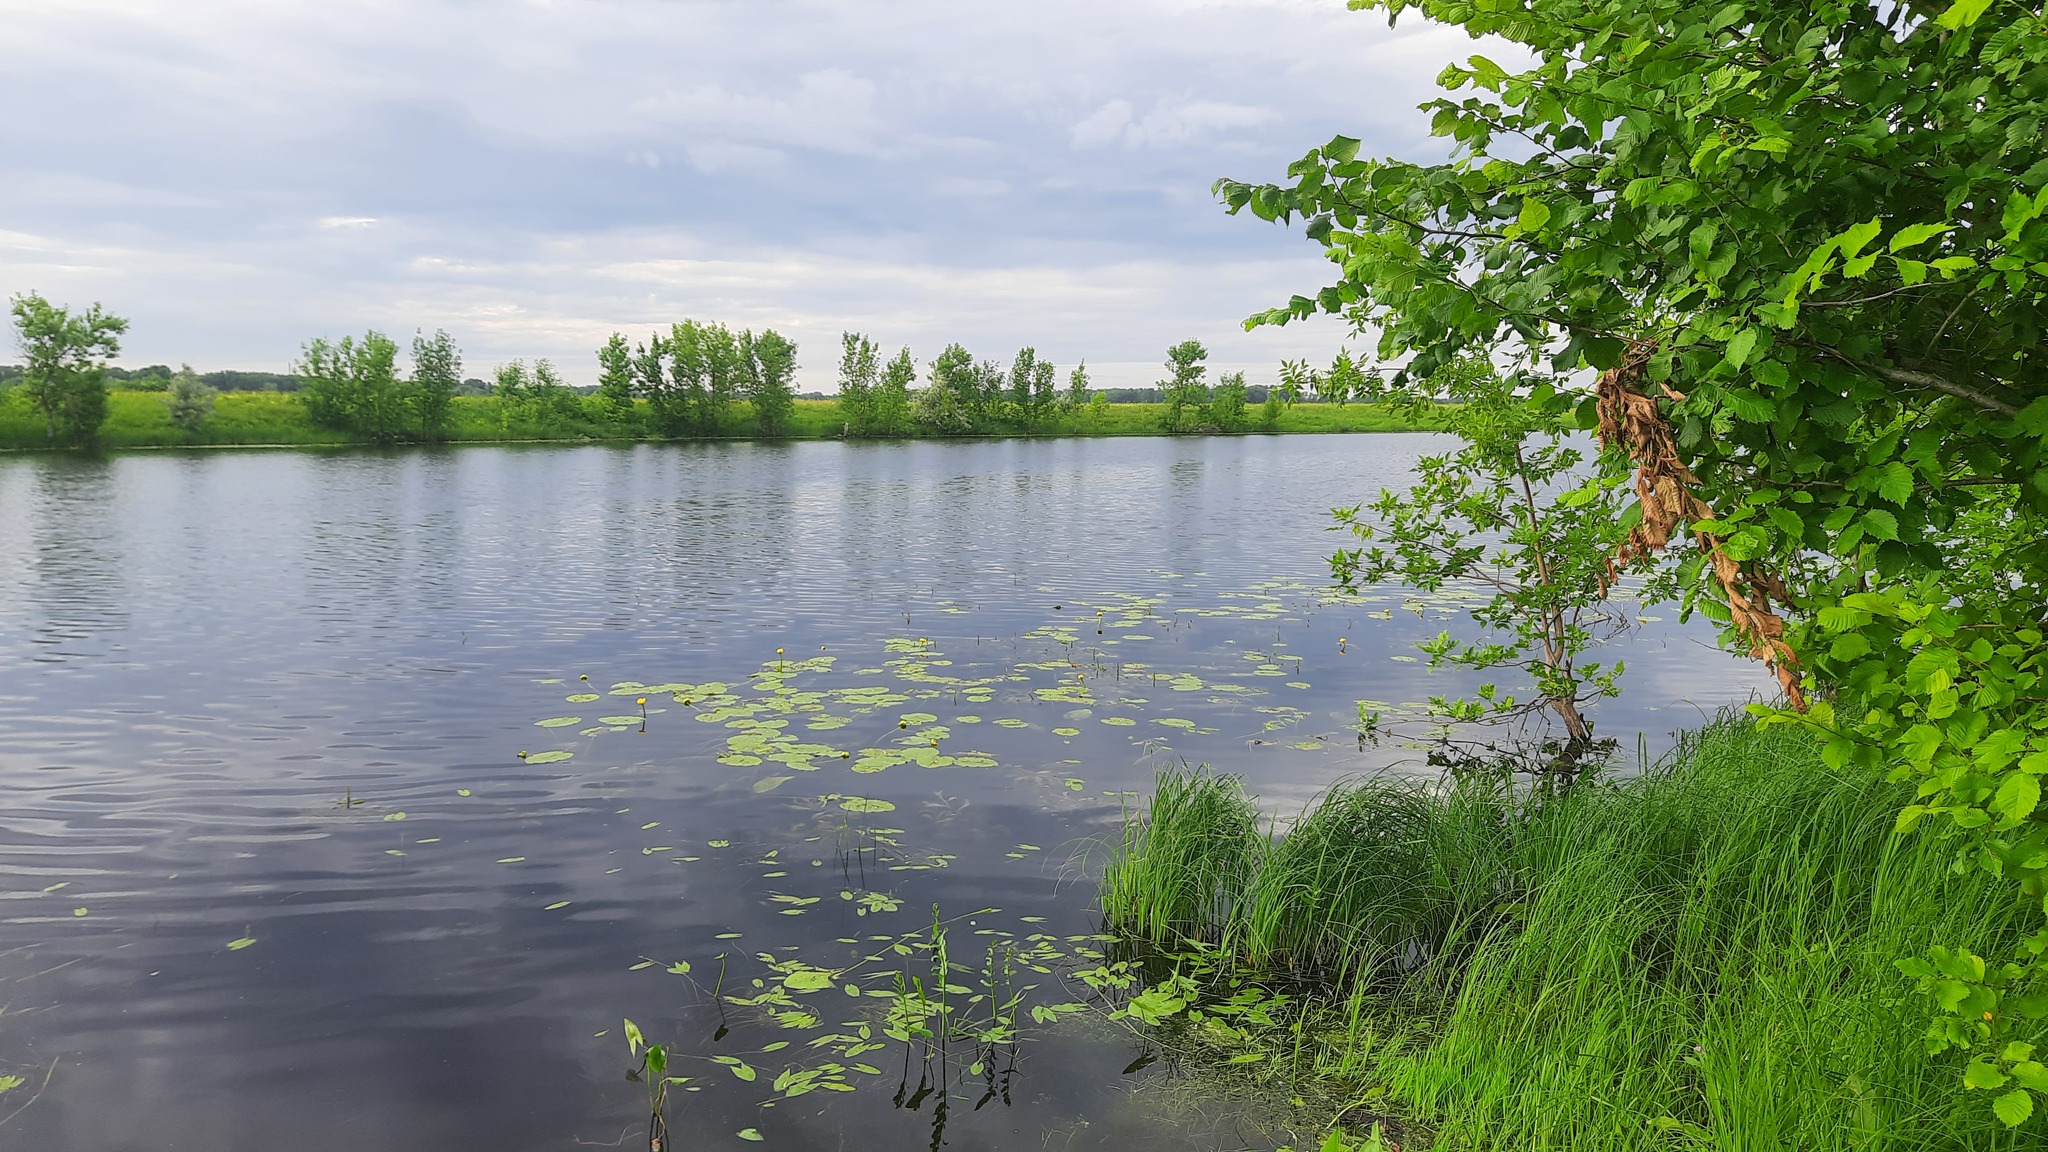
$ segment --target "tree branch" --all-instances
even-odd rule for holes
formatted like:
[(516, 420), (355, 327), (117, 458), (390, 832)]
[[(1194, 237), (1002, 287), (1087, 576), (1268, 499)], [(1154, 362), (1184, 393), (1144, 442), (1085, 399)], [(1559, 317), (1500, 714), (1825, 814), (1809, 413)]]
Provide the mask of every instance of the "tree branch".
[(1973, 387), (1957, 383), (1928, 373), (1896, 367), (1878, 367), (1873, 369), (1876, 375), (1895, 383), (1932, 389), (1973, 404), (1987, 411), (2011, 418), (2019, 414), (2019, 408)]

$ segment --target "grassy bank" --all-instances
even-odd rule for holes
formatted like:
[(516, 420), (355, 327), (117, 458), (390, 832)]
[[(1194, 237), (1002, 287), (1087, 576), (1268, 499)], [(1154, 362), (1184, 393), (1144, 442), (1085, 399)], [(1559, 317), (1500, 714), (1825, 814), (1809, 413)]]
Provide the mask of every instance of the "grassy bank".
[[(172, 425), (164, 393), (116, 391), (109, 393), (109, 415), (97, 439), (103, 448), (168, 447), (208, 445), (331, 445), (352, 443), (350, 434), (313, 426), (297, 396), (273, 392), (228, 392), (218, 395), (212, 417), (198, 433), (188, 433)], [(576, 412), (539, 415), (494, 397), (455, 397), (450, 441), (463, 442), (522, 440), (570, 441), (653, 438), (643, 403), (622, 420), (604, 420), (594, 402), (581, 402)], [(1112, 404), (1086, 407), (1027, 434), (1065, 436), (1159, 435), (1164, 404)], [(1282, 433), (1395, 431), (1415, 428), (1409, 419), (1372, 405), (1301, 405), (1282, 413), (1272, 431)], [(17, 389), (0, 392), (0, 449), (32, 450), (46, 447), (44, 423)], [(825, 439), (839, 435), (842, 425), (836, 400), (800, 400), (796, 403), (788, 439)], [(753, 434), (751, 415), (741, 403), (720, 436), (746, 439)], [(1253, 432), (1264, 431), (1254, 412)]]
[(2035, 1124), (2008, 1134), (1977, 1093), (1965, 1097), (1954, 1060), (1930, 1060), (1922, 1045), (1928, 1009), (1893, 963), (1942, 942), (2005, 955), (2023, 933), (2016, 893), (1981, 872), (1951, 874), (1952, 847), (1931, 835), (1893, 836), (1899, 786), (1827, 769), (1802, 735), (1729, 722), (1699, 733), (1666, 767), (1634, 781), (1584, 788), (1524, 811), (1497, 785), (1468, 783), (1441, 789), (1375, 781), (1333, 790), (1284, 836), (1260, 835), (1255, 810), (1235, 780), (1192, 772), (1163, 777), (1146, 819), (1133, 824), (1104, 881), (1103, 908), (1116, 931), (1169, 951), (1203, 940), (1276, 986), (1308, 989), (1314, 1044), (1288, 1066), (1329, 1101), (1374, 1099), (1440, 1148), (1601, 1151), (1616, 1149), (1984, 1150), (2041, 1146)]

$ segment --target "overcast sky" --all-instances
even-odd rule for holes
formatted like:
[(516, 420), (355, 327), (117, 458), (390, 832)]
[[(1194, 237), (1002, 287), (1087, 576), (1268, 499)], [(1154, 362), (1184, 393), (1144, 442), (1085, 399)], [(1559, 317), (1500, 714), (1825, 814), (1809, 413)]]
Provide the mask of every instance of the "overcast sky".
[(1193, 335), (1261, 381), (1285, 354), (1327, 358), (1347, 336), (1335, 320), (1245, 334), (1241, 318), (1329, 280), (1319, 253), (1294, 232), (1221, 212), (1208, 191), (1215, 177), (1278, 179), (1289, 161), (1338, 132), (1364, 137), (1368, 153), (1438, 156), (1418, 111), (1442, 65), (1476, 50), (1461, 32), (1346, 10), (1338, 0), (46, 0), (0, 0), (0, 294), (37, 290), (62, 303), (100, 302), (134, 321), (123, 362), (283, 370), (306, 338), (377, 328), (396, 335), (447, 327), (479, 376), (504, 359), (550, 357), (577, 383), (595, 378), (594, 348), (614, 329), (635, 335), (686, 317), (781, 330), (801, 344), (801, 387), (830, 390), (840, 330), (855, 329), (928, 360), (948, 341), (1003, 359), (1026, 343), (1065, 366), (1085, 356), (1099, 383), (1150, 383), (1166, 344)]

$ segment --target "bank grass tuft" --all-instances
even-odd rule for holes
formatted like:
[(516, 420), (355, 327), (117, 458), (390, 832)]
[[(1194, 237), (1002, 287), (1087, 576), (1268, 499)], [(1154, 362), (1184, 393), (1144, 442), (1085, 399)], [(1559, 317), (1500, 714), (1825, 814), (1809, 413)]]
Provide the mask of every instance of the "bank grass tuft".
[(1286, 973), (1290, 988), (1313, 988), (1302, 1018), (1318, 1020), (1319, 1049), (1297, 1067), (1322, 1079), (1324, 1097), (1370, 1094), (1433, 1132), (1435, 1147), (1485, 1149), (1919, 1150), (2039, 1147), (2036, 1131), (2005, 1132), (1977, 1100), (1963, 1099), (1954, 1067), (1925, 1054), (1926, 1007), (1894, 962), (1944, 942), (2002, 955), (2023, 937), (2024, 911), (2009, 889), (1978, 870), (1953, 871), (1954, 845), (1930, 834), (1894, 835), (1900, 787), (1862, 772), (1829, 770), (1803, 734), (1729, 719), (1691, 735), (1663, 764), (1631, 780), (1597, 781), (1533, 801), (1497, 779), (1424, 783), (1388, 777), (1336, 785), (1285, 831), (1245, 836), (1257, 810), (1235, 778), (1182, 769), (1160, 780), (1169, 801), (1134, 818), (1102, 894), (1110, 929), (1163, 950), (1180, 937), (1223, 942), (1244, 973)]

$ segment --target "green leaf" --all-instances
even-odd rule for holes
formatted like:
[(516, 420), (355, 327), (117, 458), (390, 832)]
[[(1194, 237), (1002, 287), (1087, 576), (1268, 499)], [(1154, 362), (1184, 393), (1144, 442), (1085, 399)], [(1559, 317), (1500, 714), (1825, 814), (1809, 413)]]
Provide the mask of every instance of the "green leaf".
[(1980, 1058), (1970, 1061), (1966, 1066), (1964, 1076), (1965, 1085), (1970, 1089), (1985, 1090), (1996, 1089), (2004, 1086), (2009, 1078), (1991, 1061)]
[(1361, 144), (1359, 139), (1339, 135), (1332, 138), (1330, 142), (1323, 147), (1322, 151), (1326, 159), (1338, 163), (1347, 162), (1356, 158)]
[(1839, 251), (1845, 260), (1857, 256), (1866, 245), (1878, 235), (1882, 227), (1881, 219), (1874, 218), (1852, 226), (1841, 233)]
[(1913, 470), (1903, 462), (1892, 461), (1885, 464), (1877, 489), (1879, 495), (1894, 504), (1903, 505), (1913, 492), (1915, 477)]
[(751, 1127), (740, 1129), (736, 1134), (740, 1139), (752, 1142), (760, 1142), (765, 1139), (758, 1129)]
[(1863, 509), (1858, 521), (1867, 534), (1881, 540), (1898, 540), (1898, 523), (1896, 517), (1886, 509)]
[(1936, 23), (1941, 27), (1951, 30), (1956, 30), (1975, 23), (1991, 6), (1994, 0), (1955, 0), (1948, 9), (1936, 18)]
[(2034, 1104), (2031, 1094), (2024, 1089), (2015, 1089), (1996, 1098), (1993, 1103), (1993, 1111), (1997, 1118), (2009, 1128), (2015, 1128), (2024, 1123), (2030, 1118), (2034, 1110)]
[(1743, 329), (1728, 341), (1725, 351), (1725, 356), (1729, 364), (1739, 370), (1747, 360), (1757, 343), (1760, 330), (1752, 327)]
[(2012, 772), (2003, 780), (1989, 806), (1992, 811), (2003, 815), (2007, 826), (2015, 825), (2031, 816), (2040, 803), (2042, 789), (2039, 777), (2019, 772)]
[(1523, 200), (1520, 214), (1517, 223), (1518, 230), (1523, 234), (1539, 233), (1551, 218), (1552, 214), (1551, 209), (1540, 199), (1530, 197)]
[(1908, 226), (1894, 235), (1889, 245), (1889, 251), (1895, 254), (1918, 245), (1952, 230), (1954, 226), (1946, 223), (1936, 224), (1923, 223)]

